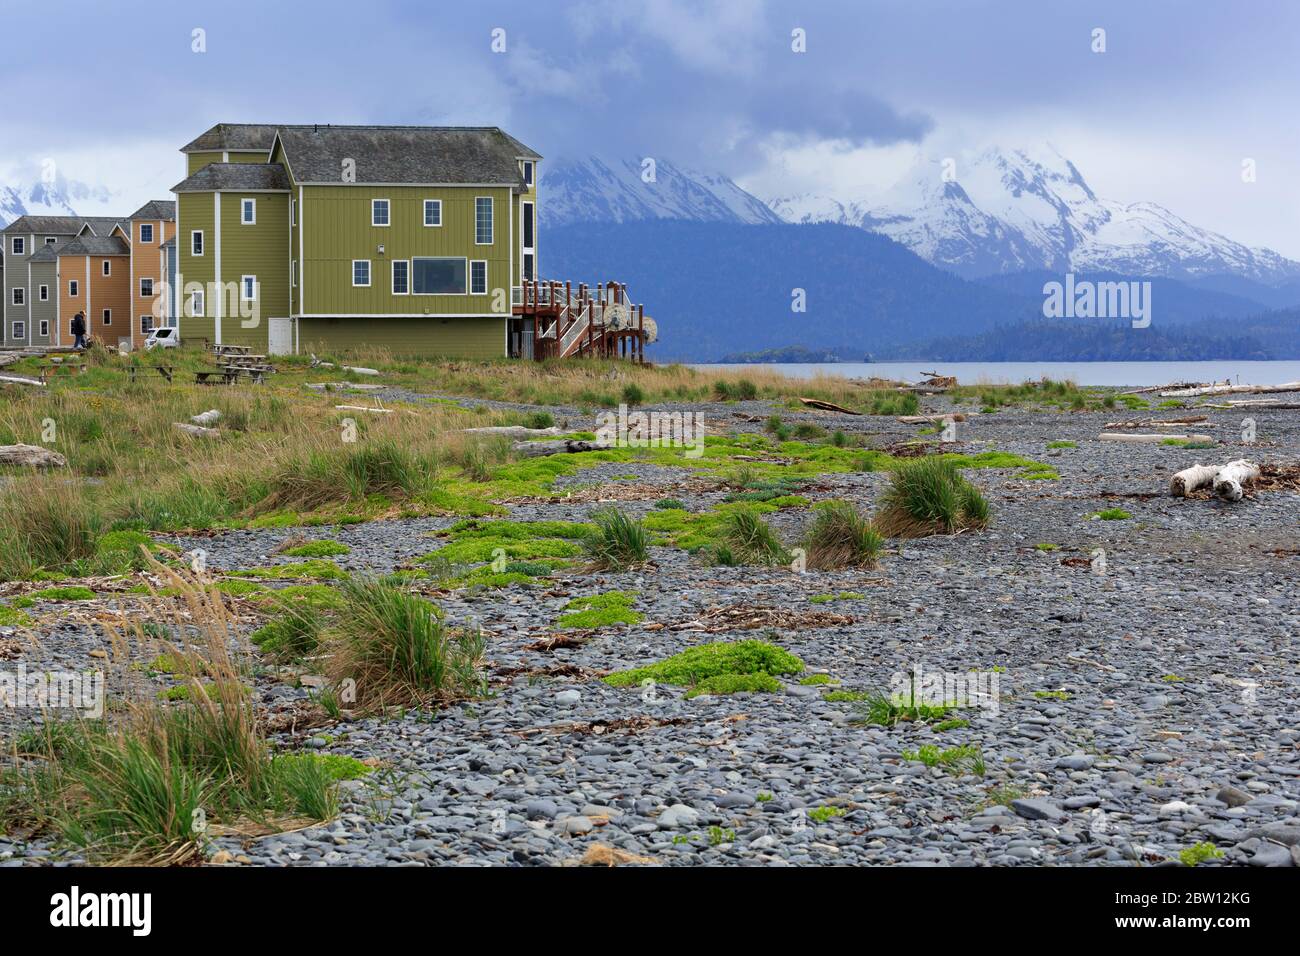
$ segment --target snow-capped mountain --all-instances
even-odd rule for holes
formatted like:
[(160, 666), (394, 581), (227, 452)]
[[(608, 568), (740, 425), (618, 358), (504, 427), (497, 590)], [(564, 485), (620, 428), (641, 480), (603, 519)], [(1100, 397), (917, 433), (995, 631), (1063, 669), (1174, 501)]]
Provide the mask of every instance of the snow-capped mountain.
[(631, 159), (612, 160), (593, 157), (576, 160), (562, 160), (543, 165), (539, 186), (542, 198), (538, 215), (546, 227), (581, 222), (623, 222), (659, 219), (756, 223), (777, 223), (783, 220), (768, 206), (723, 175), (683, 169), (662, 158), (654, 161)]
[(771, 200), (771, 208), (791, 222), (834, 222), (858, 226), (888, 236), (934, 264), (968, 278), (1032, 270), (1101, 272), (1186, 279), (1229, 274), (1268, 284), (1280, 284), (1300, 277), (1300, 264), (1267, 249), (1250, 247), (1193, 225), (1155, 203), (1125, 204), (1097, 197), (1074, 164), (1050, 147), (1035, 151), (990, 149), (945, 167), (937, 162), (922, 162), (885, 195), (851, 202), (808, 194)]
[[(50, 184), (39, 180), (28, 184), (4, 185), (0, 178), (0, 228), (23, 215), (76, 216), (90, 216), (110, 214), (106, 211), (115, 198), (114, 193), (105, 187), (98, 187), (60, 177)], [(7, 176), (9, 182), (14, 183), (17, 177)]]

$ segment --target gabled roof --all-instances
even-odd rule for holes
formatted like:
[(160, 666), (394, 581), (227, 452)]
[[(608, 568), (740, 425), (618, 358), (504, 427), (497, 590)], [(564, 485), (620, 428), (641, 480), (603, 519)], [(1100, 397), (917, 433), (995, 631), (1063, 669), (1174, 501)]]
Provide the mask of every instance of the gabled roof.
[(172, 192), (177, 193), (225, 190), (272, 190), (287, 191), (290, 185), (283, 166), (278, 164), (226, 163), (214, 163), (206, 166), (173, 187)]
[(99, 237), (108, 237), (114, 229), (122, 227), (124, 220), (110, 217), (87, 217), (82, 220), (83, 225), (77, 235), (82, 235), (88, 230), (91, 235)]
[(175, 202), (168, 200), (156, 200), (148, 202), (130, 216), (131, 220), (140, 220), (171, 221), (175, 219)]
[(58, 251), (54, 244), (45, 243), (27, 259), (29, 263), (53, 262), (57, 261)]
[(277, 130), (285, 127), (274, 124), (232, 124), (222, 123), (213, 126), (181, 149), (182, 153), (222, 151), (269, 151)]
[(13, 221), (2, 232), (9, 232), (52, 235), (75, 235), (87, 220), (81, 217), (24, 215)]
[(101, 256), (124, 256), (129, 254), (129, 245), (119, 237), (99, 237), (87, 235), (81, 235), (60, 247), (55, 251), (58, 256), (82, 255)]
[(297, 183), (339, 184), (345, 159), (354, 161), (357, 184), (501, 184), (524, 188), (518, 159), (538, 160), (541, 156), (496, 127), (439, 127), (333, 126), (286, 126), (279, 131), (279, 139)]

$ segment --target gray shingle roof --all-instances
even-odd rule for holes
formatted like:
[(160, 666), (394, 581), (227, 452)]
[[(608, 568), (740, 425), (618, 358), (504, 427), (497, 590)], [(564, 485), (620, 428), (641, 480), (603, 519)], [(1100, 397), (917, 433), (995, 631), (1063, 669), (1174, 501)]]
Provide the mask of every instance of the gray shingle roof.
[(146, 203), (129, 218), (133, 220), (154, 220), (169, 221), (175, 219), (175, 202), (155, 200)]
[(25, 233), (51, 235), (74, 235), (79, 231), (86, 220), (79, 217), (39, 216), (23, 215), (11, 223), (2, 231), (7, 232)]
[(176, 241), (174, 237), (167, 240), (161, 244), (160, 249), (167, 250), (176, 247)]
[(57, 260), (58, 252), (53, 244), (46, 243), (29, 257), (28, 261), (32, 263), (49, 262), (53, 262)]
[(508, 184), (523, 188), (522, 175), (518, 167), (518, 158), (541, 159), (539, 155), (498, 128), (343, 126), (293, 126), (280, 129), (280, 139), (296, 181), (304, 183), (339, 183), (345, 158), (356, 162), (356, 182), (363, 184)]
[(116, 227), (123, 225), (124, 220), (112, 217), (86, 217), (82, 221), (85, 225), (89, 226), (92, 234), (99, 237), (108, 237)]
[(204, 167), (171, 189), (175, 193), (226, 190), (289, 190), (288, 179), (283, 166), (276, 164), (226, 163), (213, 163)]
[(99, 237), (84, 235), (76, 238), (58, 248), (57, 255), (61, 256), (74, 255), (108, 256), (123, 255), (129, 254), (129, 247), (125, 241), (117, 237)]
[(232, 124), (222, 123), (213, 126), (181, 149), (182, 153), (236, 150), (269, 150), (277, 130), (284, 127), (276, 124)]

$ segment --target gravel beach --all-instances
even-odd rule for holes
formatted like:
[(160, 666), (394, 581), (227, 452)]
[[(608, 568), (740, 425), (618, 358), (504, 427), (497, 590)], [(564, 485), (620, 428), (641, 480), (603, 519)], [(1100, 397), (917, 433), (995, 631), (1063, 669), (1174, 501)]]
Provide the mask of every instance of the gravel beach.
[[(970, 417), (946, 452), (1006, 451), (1050, 465), (1060, 480), (1026, 480), (1014, 469), (965, 470), (993, 507), (987, 530), (889, 542), (878, 570), (831, 572), (708, 566), (684, 551), (654, 546), (651, 565), (625, 573), (558, 572), (546, 587), (453, 592), (435, 597), (452, 623), (477, 624), (487, 635), (488, 696), (436, 711), (334, 722), (274, 736), (283, 747), (349, 755), (379, 768), (342, 786), (342, 813), (326, 825), (256, 839), (214, 838), (208, 851), (229, 865), (574, 865), (599, 845), (655, 865), (1178, 865), (1182, 851), (1206, 842), (1223, 852), (1202, 865), (1300, 866), (1300, 492), (1264, 489), (1238, 503), (1168, 497), (1171, 474), (1197, 461), (1300, 465), (1300, 419), (1291, 411), (1253, 410), (1255, 443), (1241, 444), (1243, 412), (1190, 407), (1219, 445), (1211, 450), (1097, 441), (1106, 422), (1161, 413), (1036, 411), (1012, 407)], [(336, 540), (351, 549), (335, 561), (349, 572), (387, 573), (440, 546), (432, 535), (458, 519), (429, 517), (320, 528), (272, 528), (163, 539), (170, 548), (206, 550), (210, 573), (296, 560), (275, 552), (290, 536)], [(776, 692), (687, 697), (683, 686), (613, 688), (598, 678), (709, 642), (764, 637), (798, 656), (807, 669)], [(580, 521), (611, 499), (639, 517), (670, 496), (695, 513), (724, 500), (684, 468), (606, 462), (556, 482), (573, 497), (506, 503), (510, 519)], [(131, 608), (134, 597), (103, 595), (89, 604), (37, 602), (33, 644), (14, 627), (0, 628), (6, 668), (85, 669), (111, 648), (93, 613)], [(882, 690), (913, 670), (994, 678), (997, 692), (991, 705), (955, 710), (956, 725), (862, 723), (863, 706), (836, 694)], [(532, 650), (575, 597), (616, 590), (635, 592), (640, 622), (587, 631), (575, 646)], [(916, 429), (893, 418), (779, 411), (787, 424), (811, 423), (866, 435), (875, 448), (915, 438)], [(884, 472), (822, 475), (800, 493), (812, 499), (847, 498), (870, 513), (890, 480)], [(699, 412), (713, 431), (759, 432), (773, 406), (757, 401), (643, 408)], [(78, 861), (48, 844), (0, 834), (0, 866)], [(259, 699), (274, 709), (305, 703), (310, 691), (268, 667), (256, 680)], [(966, 746), (982, 754), (982, 773), (904, 756)], [(795, 542), (811, 519), (808, 509), (786, 509), (767, 517), (787, 542)], [(591, 416), (572, 408), (550, 410), (574, 429), (592, 429)], [(27, 710), (3, 710), (0, 727), (9, 732), (34, 718)], [(750, 629), (736, 630), (717, 609), (740, 608)], [(923, 401), (927, 413), (952, 409), (940, 395)], [(1093, 518), (1108, 507), (1127, 511), (1124, 521)], [(426, 397), (402, 392), (387, 400), (421, 402)]]

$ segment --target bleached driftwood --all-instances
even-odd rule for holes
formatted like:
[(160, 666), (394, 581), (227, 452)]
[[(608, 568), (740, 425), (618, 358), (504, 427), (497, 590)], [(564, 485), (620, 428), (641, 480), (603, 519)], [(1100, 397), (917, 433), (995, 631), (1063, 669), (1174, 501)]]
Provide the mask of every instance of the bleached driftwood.
[(1219, 466), (1198, 464), (1178, 472), (1172, 476), (1170, 483), (1170, 493), (1176, 497), (1186, 497), (1193, 492), (1205, 488), (1211, 487), (1219, 470)]
[(330, 368), (338, 367), (345, 371), (370, 376), (376, 376), (380, 374), (378, 370), (372, 368), (362, 367), (356, 367), (344, 365), (337, 366), (333, 363), (317, 359), (313, 354), (311, 357), (311, 367)]
[(1226, 404), (1213, 406), (1217, 408), (1234, 409), (1251, 408), (1274, 409), (1300, 409), (1300, 403), (1284, 401), (1276, 399), (1257, 399), (1253, 400), (1228, 400)]
[(332, 382), (334, 383), (307, 383), (306, 388), (322, 391), (337, 390), (364, 391), (381, 390), (387, 387), (381, 384), (371, 383)]
[(1205, 395), (1235, 394), (1248, 393), (1262, 393), (1300, 392), (1300, 382), (1292, 382), (1276, 385), (1241, 385), (1221, 384), (1160, 392), (1160, 397), (1193, 397)]
[(214, 438), (219, 436), (220, 432), (216, 429), (201, 426), (187, 423), (174, 422), (172, 427), (194, 437)]
[(607, 443), (568, 439), (562, 439), (554, 441), (515, 442), (512, 446), (512, 451), (524, 457), (538, 457), (556, 454), (575, 453), (589, 451), (613, 450), (615, 446)]
[(0, 375), (0, 383), (8, 383), (28, 385), (44, 387), (46, 383), (37, 379), (33, 379), (21, 376), (4, 375)]
[(461, 429), (464, 433), (497, 436), (513, 439), (525, 439), (535, 437), (561, 434), (560, 428), (554, 426), (546, 428), (531, 428), (523, 426), (484, 426)]
[(221, 417), (221, 412), (217, 409), (213, 409), (191, 417), (190, 421), (197, 425), (207, 427), (214, 425)]
[(1193, 442), (1211, 442), (1213, 438), (1209, 435), (1199, 434), (1178, 434), (1156, 433), (1149, 434), (1135, 433), (1108, 433), (1104, 432), (1099, 435), (1099, 440), (1106, 441), (1132, 442), (1143, 443), (1158, 443), (1170, 440), (1179, 440)]
[(1257, 465), (1244, 459), (1239, 459), (1225, 465), (1218, 470), (1213, 482), (1213, 491), (1217, 497), (1230, 501), (1241, 501), (1245, 488), (1249, 487), (1259, 480), (1260, 470)]
[(66, 460), (63, 455), (43, 447), (23, 444), (0, 446), (0, 465), (14, 465), (34, 467), (61, 467), (66, 466)]
[(392, 410), (378, 407), (347, 405), (336, 405), (335, 408), (339, 410), (359, 411), (364, 412), (388, 414), (392, 413)]
[[(1124, 395), (1138, 395), (1171, 390), (1178, 390), (1208, 387), (1218, 383), (1208, 382), (1172, 382), (1161, 385), (1148, 386), (1125, 391), (1117, 394)], [(1223, 384), (1230, 384), (1226, 379)]]
[(897, 420), (901, 423), (908, 424), (922, 424), (952, 421), (962, 422), (967, 420), (967, 415), (976, 413), (937, 413), (935, 414), (898, 416)]

